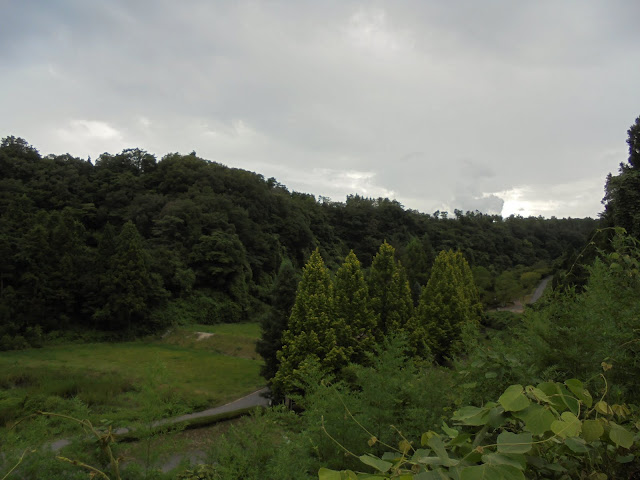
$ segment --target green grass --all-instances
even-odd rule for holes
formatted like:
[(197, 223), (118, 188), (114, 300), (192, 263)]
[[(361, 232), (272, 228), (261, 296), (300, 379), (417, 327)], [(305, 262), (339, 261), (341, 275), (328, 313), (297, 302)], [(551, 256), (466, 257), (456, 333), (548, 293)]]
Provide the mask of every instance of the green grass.
[(261, 388), (265, 383), (259, 375), (261, 359), (254, 353), (256, 325), (215, 325), (215, 335), (198, 341), (193, 331), (204, 331), (198, 326), (191, 331), (179, 329), (162, 340), (115, 343), (103, 343), (59, 345), (36, 349), (0, 353), (0, 425), (37, 410), (47, 410), (62, 413), (74, 411), (73, 403), (81, 402), (89, 407), (91, 420), (109, 419), (116, 425), (125, 425), (149, 415), (149, 410), (153, 410), (156, 417), (164, 417), (223, 404)]

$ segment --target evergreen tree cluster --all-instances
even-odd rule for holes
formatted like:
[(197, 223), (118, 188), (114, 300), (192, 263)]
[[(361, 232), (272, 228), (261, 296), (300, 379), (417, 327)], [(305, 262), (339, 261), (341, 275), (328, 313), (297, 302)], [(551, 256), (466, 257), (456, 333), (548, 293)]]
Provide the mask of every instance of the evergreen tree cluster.
[[(367, 364), (377, 345), (383, 344), (387, 338), (402, 335), (408, 338), (409, 353), (414, 357), (442, 361), (461, 350), (462, 333), (465, 327), (478, 325), (482, 309), (470, 267), (460, 252), (442, 251), (435, 260), (430, 277), (420, 296), (418, 307), (414, 308), (409, 281), (404, 267), (395, 258), (395, 249), (385, 241), (380, 247), (365, 278), (361, 265), (353, 251), (349, 253), (333, 279), (318, 249), (313, 252), (303, 271), (286, 329), (282, 333), (281, 347), (277, 352), (263, 347), (261, 352), (267, 363), (277, 369), (272, 381), (273, 389), (276, 396), (296, 391), (302, 379), (315, 370), (336, 376), (349, 364)], [(278, 333), (268, 330), (263, 325), (263, 332), (272, 335)]]

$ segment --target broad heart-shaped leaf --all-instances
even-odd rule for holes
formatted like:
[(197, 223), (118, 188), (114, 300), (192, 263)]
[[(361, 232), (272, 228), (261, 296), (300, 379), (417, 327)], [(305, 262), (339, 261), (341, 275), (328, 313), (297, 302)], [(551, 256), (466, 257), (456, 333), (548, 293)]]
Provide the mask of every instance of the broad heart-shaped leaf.
[(627, 449), (633, 445), (633, 434), (627, 430), (623, 427), (613, 422), (610, 422), (610, 427), (609, 436), (612, 441), (617, 445)]
[(525, 432), (517, 434), (506, 431), (497, 436), (497, 448), (499, 453), (509, 454), (510, 453), (521, 454), (529, 452), (532, 447), (532, 434), (528, 432)]
[(330, 470), (326, 468), (322, 467), (324, 468), (320, 468), (318, 472), (318, 476), (319, 480), (342, 480), (342, 476), (340, 471)]
[(413, 480), (449, 480), (451, 477), (445, 473), (442, 469), (435, 469), (437, 470), (426, 471), (413, 475)]
[(539, 402), (550, 403), (552, 403), (551, 399), (547, 396), (547, 394), (538, 388), (530, 385), (525, 388), (526, 393), (531, 396), (536, 400)]
[(510, 465), (491, 465), (485, 464), (483, 465), (474, 466), (463, 468), (459, 480), (526, 480), (522, 471), (515, 467)]
[(431, 451), (427, 449), (419, 448), (418, 450), (417, 448), (411, 457), (411, 461), (418, 462), (420, 458), (427, 457), (430, 455)]
[(579, 400), (583, 403), (589, 408), (592, 406), (593, 402), (591, 395), (584, 387), (581, 381), (574, 379), (565, 380), (565, 384), (569, 389), (576, 397)]
[(530, 405), (526, 409), (512, 414), (516, 417), (524, 421), (526, 430), (530, 431), (533, 435), (541, 435), (550, 430), (551, 429), (551, 425), (556, 418), (547, 407), (535, 403)]
[(482, 455), (482, 460), (485, 464), (498, 465), (511, 465), (523, 471), (526, 467), (526, 459), (524, 455), (520, 454), (510, 454), (490, 453)]
[(580, 434), (582, 425), (581, 421), (571, 412), (563, 412), (560, 420), (554, 421), (551, 425), (551, 429), (554, 433), (560, 437), (564, 438), (577, 436)]
[(505, 411), (519, 411), (524, 409), (530, 404), (530, 400), (525, 396), (523, 387), (520, 385), (511, 385), (506, 390), (499, 398), (498, 401), (501, 404)]
[(458, 460), (452, 459), (450, 458), (440, 437), (438, 436), (432, 436), (428, 442), (428, 446), (431, 447), (441, 462), (441, 465), (449, 467), (454, 466), (458, 464)]
[(486, 407), (482, 408), (470, 406), (466, 406), (454, 412), (451, 418), (454, 421), (459, 422), (465, 425), (474, 426), (478, 426), (485, 425), (489, 418), (490, 409)]
[(575, 453), (587, 453), (589, 450), (584, 439), (579, 437), (570, 437), (565, 439), (565, 445)]
[(622, 456), (618, 455), (616, 458), (616, 462), (621, 463), (629, 463), (634, 460), (635, 456), (636, 455), (630, 454), (628, 455)]
[(579, 412), (579, 402), (567, 389), (563, 384), (550, 382), (546, 382), (538, 385), (538, 388), (546, 394), (550, 401), (550, 405), (560, 412), (567, 410), (569, 410), (576, 416)]
[(592, 442), (600, 438), (604, 432), (604, 428), (602, 424), (599, 420), (584, 420), (582, 427), (582, 438), (587, 442)]
[(598, 401), (595, 406), (596, 411), (602, 414), (607, 415), (613, 415), (614, 413), (612, 408), (604, 401)]
[(449, 427), (443, 420), (442, 427), (443, 430), (449, 437), (454, 438), (459, 435), (459, 431)]
[(383, 473), (387, 472), (391, 468), (393, 464), (389, 462), (380, 459), (370, 454), (360, 455), (359, 459), (365, 464), (370, 466)]

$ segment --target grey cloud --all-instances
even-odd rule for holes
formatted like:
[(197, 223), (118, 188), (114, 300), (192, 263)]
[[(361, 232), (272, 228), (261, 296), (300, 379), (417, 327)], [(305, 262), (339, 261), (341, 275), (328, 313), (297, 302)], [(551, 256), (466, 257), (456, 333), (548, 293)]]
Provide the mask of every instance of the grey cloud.
[[(563, 190), (549, 187), (603, 178), (625, 158), (612, 159), (624, 143), (626, 129), (638, 114), (640, 71), (633, 66), (640, 64), (639, 33), (634, 19), (640, 16), (640, 6), (623, 1), (515, 2), (507, 0), (455, 2), (413, 1), (400, 3), (333, 1), (320, 4), (299, 2), (117, 1), (102, 3), (65, 0), (58, 2), (10, 2), (0, 21), (0, 110), (13, 113), (0, 117), (0, 135), (21, 134), (43, 151), (98, 155), (95, 149), (117, 149), (135, 145), (161, 155), (172, 150), (197, 151), (201, 156), (236, 166), (258, 170), (294, 188), (339, 199), (356, 188), (378, 193), (391, 192), (406, 206), (429, 211), (441, 208), (497, 209), (503, 193), (527, 184), (536, 195), (551, 191), (560, 199)], [(370, 172), (367, 183), (313, 181), (313, 168), (333, 172), (334, 178), (348, 178), (349, 172)], [(84, 138), (72, 125), (107, 125), (119, 134), (106, 138)], [(564, 199), (544, 214), (568, 215), (585, 210)]]

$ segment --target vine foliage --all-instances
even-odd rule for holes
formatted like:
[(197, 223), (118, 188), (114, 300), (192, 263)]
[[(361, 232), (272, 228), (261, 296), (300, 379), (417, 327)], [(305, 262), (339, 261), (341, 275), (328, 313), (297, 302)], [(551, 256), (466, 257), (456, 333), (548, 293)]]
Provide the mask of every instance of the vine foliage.
[[(420, 480), (490, 480), (559, 479), (578, 478), (582, 479), (605, 480), (631, 474), (638, 469), (636, 456), (640, 439), (633, 408), (625, 404), (610, 404), (606, 401), (608, 389), (605, 376), (601, 375), (604, 385), (601, 396), (594, 398), (581, 381), (573, 378), (564, 382), (544, 382), (535, 386), (510, 385), (496, 402), (489, 402), (482, 407), (466, 406), (454, 412), (449, 422), (442, 422), (442, 432), (429, 431), (423, 434), (419, 442), (402, 439), (397, 446), (384, 445), (389, 451), (379, 457), (368, 454), (357, 456), (373, 473), (365, 473), (348, 470), (339, 471), (322, 468), (318, 471), (319, 480), (411, 479)], [(371, 434), (368, 445), (373, 446), (379, 440)], [(361, 428), (366, 429), (346, 410), (347, 415)], [(602, 363), (605, 371), (611, 368), (610, 364)], [(346, 450), (347, 455), (356, 455)]]

